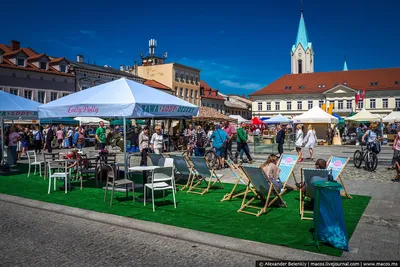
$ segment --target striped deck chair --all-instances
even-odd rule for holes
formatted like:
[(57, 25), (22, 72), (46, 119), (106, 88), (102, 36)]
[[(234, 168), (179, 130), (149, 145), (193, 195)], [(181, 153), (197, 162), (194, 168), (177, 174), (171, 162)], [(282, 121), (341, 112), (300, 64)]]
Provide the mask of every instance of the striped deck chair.
[[(277, 200), (280, 199), (283, 205), (286, 207), (286, 205), (282, 198), (281, 194), (278, 191), (268, 177), (265, 176), (263, 171), (261, 167), (241, 166), (242, 170), (247, 175), (248, 182), (241, 206), (238, 212), (254, 215), (258, 217), (266, 212), (267, 208), (271, 205)], [(261, 199), (265, 198), (265, 203), (262, 207), (258, 206), (251, 205), (252, 202), (257, 199)], [(255, 195), (249, 200), (247, 199), (247, 195), (252, 192)], [(249, 209), (254, 210), (258, 210), (258, 212), (249, 211)], [(271, 201), (270, 198), (273, 195), (274, 197)]]
[(303, 190), (299, 190), (300, 192), (300, 210), (301, 220), (313, 220), (313, 218), (311, 217), (306, 217), (306, 214), (312, 214), (313, 216), (313, 211), (304, 209), (304, 204), (306, 199), (311, 200), (314, 198), (314, 188), (312, 184), (315, 181), (321, 180), (325, 180), (328, 181), (330, 176), (330, 170), (326, 169), (320, 169), (302, 168), (301, 171), (301, 184), (304, 184), (305, 188), (305, 193)]
[(282, 154), (278, 163), (278, 168), (280, 169), (279, 178), (283, 185), (282, 189), (283, 193), (286, 189), (287, 183), (290, 177), (293, 176), (294, 181), (297, 182), (294, 173), (294, 169), (297, 163), (298, 159), (298, 155)]
[(149, 157), (151, 161), (153, 166), (158, 166), (160, 159), (164, 158), (161, 154), (149, 153), (148, 156)]
[(334, 181), (340, 182), (343, 187), (344, 193), (340, 194), (343, 195), (347, 197), (348, 198), (352, 198), (348, 193), (343, 181), (341, 177), (342, 172), (346, 166), (350, 158), (349, 157), (345, 158), (335, 157), (331, 156), (328, 160), (327, 165), (327, 169), (331, 170), (332, 172), (332, 177)]
[(185, 156), (175, 155), (170, 155), (170, 156), (174, 161), (175, 170), (178, 172), (178, 176), (179, 178), (175, 181), (178, 181), (182, 179), (182, 178), (186, 176), (187, 180), (186, 184), (179, 190), (184, 190), (189, 187), (192, 177), (193, 179), (194, 173), (193, 168), (189, 162), (187, 160)]
[(245, 194), (245, 190), (241, 190), (237, 192), (236, 193), (236, 188), (238, 184), (242, 184), (247, 186), (248, 182), (248, 179), (246, 175), (240, 167), (241, 166), (236, 165), (232, 160), (228, 159), (225, 162), (231, 170), (237, 180), (232, 189), (230, 193), (226, 194), (222, 199), (221, 201), (231, 200), (232, 198), (236, 198), (241, 196)]
[[(210, 168), (206, 161), (205, 157), (190, 157), (191, 162), (193, 165), (194, 176), (192, 177), (189, 189), (186, 193), (194, 193), (203, 195), (208, 192), (210, 188), (214, 186), (218, 181), (223, 189), (223, 185), (220, 179), (224, 176), (215, 172), (214, 168)], [(203, 182), (206, 182), (207, 186), (206, 188), (198, 186)], [(211, 183), (214, 178), (216, 180), (211, 184)], [(197, 179), (196, 183), (193, 182)], [(208, 184), (206, 180), (206, 179), (208, 179)]]

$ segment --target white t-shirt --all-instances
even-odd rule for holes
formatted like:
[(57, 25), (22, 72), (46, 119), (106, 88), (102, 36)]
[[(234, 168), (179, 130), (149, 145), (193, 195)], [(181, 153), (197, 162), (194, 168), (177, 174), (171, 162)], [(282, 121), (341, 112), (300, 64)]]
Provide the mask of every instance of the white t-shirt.
[(255, 132), (256, 132), (256, 135), (260, 135), (260, 131), (261, 132), (259, 128), (257, 128)]
[(304, 134), (302, 130), (298, 130), (296, 134), (296, 138), (295, 143), (296, 147), (302, 147), (304, 140)]
[(376, 132), (372, 131), (373, 130), (369, 130), (365, 133), (368, 134), (365, 136), (369, 139), (366, 140), (370, 143), (370, 142), (374, 142), (377, 138), (377, 136)]
[(154, 148), (163, 148), (163, 136), (162, 134), (158, 135), (157, 133), (154, 133), (152, 136), (150, 143), (153, 144), (154, 144)]

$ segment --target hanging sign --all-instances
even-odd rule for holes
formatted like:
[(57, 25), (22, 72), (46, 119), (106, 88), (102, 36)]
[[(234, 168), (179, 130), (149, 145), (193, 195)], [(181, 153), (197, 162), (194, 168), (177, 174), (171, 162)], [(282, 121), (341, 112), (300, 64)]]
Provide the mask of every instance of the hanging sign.
[(0, 117), (11, 118), (21, 118), (21, 119), (25, 118), (29, 118), (36, 117), (38, 116), (38, 112), (28, 111), (0, 111)]
[(143, 111), (149, 113), (187, 113), (191, 114), (191, 113), (195, 112), (196, 108), (192, 107), (188, 107), (171, 105), (143, 105), (141, 106)]

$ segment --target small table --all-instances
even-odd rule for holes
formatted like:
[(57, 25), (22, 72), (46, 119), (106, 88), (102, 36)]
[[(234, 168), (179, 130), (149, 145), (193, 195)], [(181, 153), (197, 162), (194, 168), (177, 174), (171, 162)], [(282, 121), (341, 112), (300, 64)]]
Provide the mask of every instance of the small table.
[(137, 166), (133, 167), (128, 168), (129, 172), (142, 171), (143, 171), (143, 187), (146, 182), (147, 182), (146, 171), (151, 171), (155, 169), (160, 168), (160, 166)]

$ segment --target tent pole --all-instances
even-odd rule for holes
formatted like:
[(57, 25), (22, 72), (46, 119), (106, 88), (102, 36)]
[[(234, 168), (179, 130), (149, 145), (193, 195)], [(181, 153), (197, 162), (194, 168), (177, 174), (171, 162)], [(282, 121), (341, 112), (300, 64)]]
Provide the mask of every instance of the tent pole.
[(2, 116), (1, 121), (1, 132), (2, 136), (1, 145), (1, 150), (2, 156), (1, 154), (2, 163), (6, 162), (5, 161), (4, 143), (5, 137), (4, 122), (4, 118)]
[(126, 148), (126, 142), (127, 144), (126, 135), (126, 119), (127, 118), (123, 117), (123, 121), (124, 135), (124, 178), (127, 179), (127, 165)]

